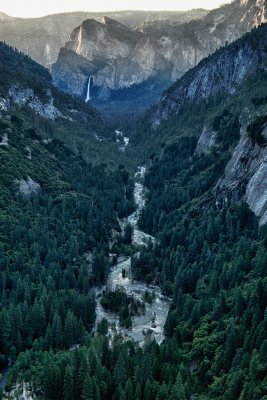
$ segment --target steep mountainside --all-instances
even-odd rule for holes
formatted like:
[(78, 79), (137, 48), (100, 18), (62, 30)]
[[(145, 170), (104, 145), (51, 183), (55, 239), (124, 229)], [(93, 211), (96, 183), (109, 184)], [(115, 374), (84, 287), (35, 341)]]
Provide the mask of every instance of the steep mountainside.
[[(58, 60), (52, 70), (55, 83), (58, 87), (86, 98), (89, 77), (92, 76), (91, 87), (92, 100), (96, 105), (99, 101), (103, 103), (107, 102), (115, 109), (113, 103), (118, 104), (122, 101), (129, 101), (133, 104), (140, 102), (140, 98), (144, 95), (143, 108), (157, 101), (161, 89), (167, 86), (193, 67), (202, 59), (212, 53), (227, 42), (231, 42), (239, 37), (245, 32), (267, 20), (265, 0), (236, 0), (232, 3), (221, 7), (211, 12), (202, 18), (183, 24), (179, 24), (169, 21), (165, 23), (161, 21), (143, 24), (134, 32), (108, 18), (104, 18), (101, 24), (92, 20), (86, 21), (74, 30), (64, 48), (60, 51)], [(121, 90), (129, 87), (129, 91)]]
[[(224, 108), (231, 111), (238, 119), (240, 126), (238, 130), (240, 135), (240, 140), (233, 149), (231, 156), (224, 172), (214, 187), (214, 203), (219, 208), (244, 200), (259, 219), (260, 224), (265, 224), (267, 217), (267, 203), (265, 179), (266, 167), (266, 99), (264, 91), (266, 86), (267, 46), (267, 23), (258, 28), (247, 34), (234, 43), (219, 50), (186, 74), (166, 91), (160, 103), (148, 113), (146, 122), (148, 126), (144, 136), (133, 138), (146, 149), (145, 141), (156, 143), (161, 146), (164, 141), (174, 137), (177, 131), (185, 130), (197, 140), (194, 153), (196, 156), (211, 152), (216, 146), (220, 124), (227, 124), (228, 113), (224, 116)], [(190, 128), (185, 118), (193, 112), (197, 114), (188, 118), (194, 122)]]
[[(5, 42), (29, 55), (36, 61), (45, 66), (50, 68), (52, 64), (56, 61), (60, 48), (64, 45), (73, 29), (79, 25), (85, 20), (91, 18), (100, 21), (102, 17), (101, 13), (79, 12), (69, 13), (51, 15), (40, 18), (12, 18), (0, 12), (0, 19), (1, 23), (0, 30), (0, 40)], [(181, 23), (186, 22), (197, 16), (203, 16), (208, 12), (204, 10), (193, 10), (188, 12), (173, 12), (133, 11), (129, 11), (107, 12), (106, 15), (119, 21), (129, 27), (134, 27), (145, 21), (152, 21), (156, 19), (163, 20), (174, 20)]]
[(52, 83), (52, 78), (49, 71), (26, 56), (1, 43), (0, 44), (1, 57), (0, 60), (1, 76), (0, 89), (0, 112), (4, 113), (13, 111), (16, 109), (23, 113), (32, 113), (33, 128), (37, 127), (41, 124), (45, 125), (46, 129), (41, 131), (45, 139), (49, 140), (55, 138), (60, 140), (77, 154), (81, 154), (86, 161), (97, 163), (105, 159), (108, 164), (113, 164), (114, 160), (123, 157), (119, 153), (116, 143), (116, 136), (115, 132), (105, 125), (101, 119), (99, 114), (89, 105), (79, 99), (59, 91)]
[[(51, 77), (48, 71), (27, 57), (0, 42), (0, 68), (1, 72), (0, 93), (0, 399), (7, 379), (1, 375), (16, 360), (19, 353), (33, 349), (35, 343), (48, 339), (46, 350), (38, 347), (37, 352), (67, 350), (76, 343), (85, 344), (95, 323), (95, 299), (93, 286), (104, 283), (109, 265), (109, 242), (114, 231), (120, 231), (118, 220), (133, 211), (133, 184), (122, 165), (118, 165), (119, 155), (110, 137), (102, 138), (101, 145), (94, 135), (108, 134), (108, 129), (104, 126), (96, 112), (79, 100), (61, 93), (51, 85)], [(114, 155), (112, 169), (107, 167)], [(23, 398), (27, 396), (22, 383)], [(16, 398), (11, 394), (4, 394), (10, 398)]]
[(183, 77), (172, 85), (163, 95), (162, 99), (153, 112), (153, 126), (155, 127), (160, 124), (163, 120), (168, 118), (172, 112), (179, 112), (183, 104), (190, 103), (197, 103), (207, 99), (212, 96), (221, 93), (233, 94), (250, 74), (260, 68), (266, 68), (267, 40), (266, 26), (263, 29), (256, 31), (252, 34), (248, 34), (246, 38), (241, 39), (231, 45), (219, 50), (212, 56), (204, 60), (195, 68), (186, 73)]
[[(242, 78), (233, 91), (225, 91), (215, 94), (211, 92), (201, 98), (202, 90), (198, 91), (198, 101), (188, 102), (179, 107), (179, 112), (168, 113), (156, 130), (151, 127), (151, 114), (137, 125), (128, 152), (135, 150), (134, 155), (146, 161), (148, 168), (145, 181), (148, 190), (147, 203), (138, 226), (158, 239), (157, 247), (143, 250), (133, 265), (135, 278), (152, 282), (159, 281), (166, 293), (173, 296), (173, 302), (165, 328), (169, 339), (171, 366), (167, 366), (161, 382), (175, 382), (170, 377), (172, 369), (180, 363), (179, 371), (176, 379), (176, 391), (166, 384), (164, 395), (168, 398), (215, 400), (263, 400), (267, 394), (266, 386), (267, 368), (266, 350), (267, 342), (267, 292), (266, 257), (267, 241), (266, 230), (267, 205), (266, 188), (267, 104), (266, 35), (266, 24), (211, 57), (187, 75), (189, 86), (196, 73), (204, 68), (212, 73), (207, 80), (213, 83), (214, 62), (225, 55), (224, 64), (219, 70), (221, 83), (236, 75), (229, 72), (229, 62), (243, 67), (239, 72)], [(181, 101), (180, 92), (171, 88), (171, 95), (166, 94), (166, 101)], [(256, 67), (251, 69), (244, 80), (241, 73), (250, 60), (247, 49)], [(176, 348), (179, 355), (179, 361), (172, 358)], [(233, 51), (234, 47), (239, 57), (235, 57)]]

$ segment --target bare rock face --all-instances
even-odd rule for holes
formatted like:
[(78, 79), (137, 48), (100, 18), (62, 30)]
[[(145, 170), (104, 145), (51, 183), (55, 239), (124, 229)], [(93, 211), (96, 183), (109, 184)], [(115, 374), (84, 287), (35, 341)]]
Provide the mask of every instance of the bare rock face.
[(156, 128), (164, 120), (168, 119), (171, 113), (178, 113), (183, 104), (192, 102), (197, 103), (207, 99), (214, 95), (221, 93), (234, 94), (245, 79), (258, 68), (263, 65), (267, 55), (267, 31), (264, 26), (260, 31), (255, 32), (253, 36), (249, 40), (241, 39), (231, 45), (219, 50), (212, 56), (204, 60), (195, 68), (189, 71), (166, 91), (153, 113), (152, 120), (152, 125)]
[(0, 111), (7, 111), (10, 105), (9, 100), (2, 97), (0, 97)]
[(151, 38), (147, 37), (142, 37), (138, 42), (128, 53), (127, 57), (125, 57), (118, 62), (113, 62), (101, 70), (97, 72), (94, 78), (94, 84), (101, 87), (107, 87), (108, 89), (115, 90), (131, 87), (133, 85), (140, 84), (148, 79), (152, 76), (156, 76), (161, 71), (165, 71), (169, 65), (158, 52), (155, 41)]
[[(247, 203), (249, 207), (259, 219), (260, 225), (267, 224), (267, 218), (267, 146), (260, 146), (256, 143), (248, 136), (246, 127), (241, 128), (241, 138), (232, 155), (231, 159), (227, 165), (225, 172), (224, 177), (220, 179), (215, 189), (215, 194), (218, 206), (224, 206), (225, 203), (237, 202), (243, 200)], [(267, 129), (266, 127), (262, 134), (267, 138)]]
[[(102, 17), (102, 13), (78, 12), (50, 15), (39, 18), (14, 18), (0, 12), (0, 40), (5, 42), (17, 48), (27, 54), (36, 61), (46, 67), (50, 68), (52, 64), (56, 62), (60, 48), (65, 44), (74, 28), (79, 26), (84, 20), (93, 18), (100, 23)], [(183, 23), (192, 19), (198, 18), (207, 14), (206, 10), (199, 9), (186, 12), (176, 12), (128, 11), (108, 12), (108, 16), (120, 22), (129, 27), (134, 27), (141, 24), (144, 21), (165, 20)]]
[(20, 106), (26, 105), (34, 111), (35, 113), (40, 115), (45, 118), (49, 119), (54, 120), (59, 117), (64, 118), (63, 114), (53, 105), (53, 98), (50, 92), (48, 94), (48, 102), (44, 103), (36, 96), (33, 90), (29, 88), (24, 89), (13, 86), (9, 89), (8, 94), (9, 98), (16, 104)]
[[(169, 118), (172, 113), (178, 113), (184, 103), (203, 103), (212, 96), (219, 93), (233, 94), (238, 90), (247, 77), (257, 71), (266, 71), (267, 47), (267, 25), (263, 25), (256, 30), (248, 34), (234, 43), (221, 49), (210, 57), (202, 61), (198, 66), (187, 73), (170, 88), (164, 95), (161, 101), (152, 114), (152, 121), (155, 127), (165, 119)], [(219, 181), (214, 189), (214, 194), (217, 207), (220, 208), (231, 203), (246, 202), (251, 210), (259, 219), (261, 225), (267, 223), (267, 110), (266, 105), (260, 107), (243, 110), (240, 120), (241, 128), (239, 141), (225, 170), (224, 175)], [(215, 143), (216, 135), (209, 126), (205, 126), (200, 136), (195, 153), (198, 154), (209, 151)]]
[(88, 79), (92, 74), (94, 85), (110, 90), (114, 90), (140, 83), (150, 77), (152, 69), (156, 65), (158, 69), (165, 69), (166, 64), (162, 58), (157, 52), (155, 44), (152, 40), (137, 32), (132, 31), (118, 22), (106, 17), (104, 17), (101, 23), (91, 19), (83, 22), (82, 25), (74, 30), (64, 48), (60, 53), (58, 61), (52, 69), (53, 78), (56, 85), (71, 92), (81, 95), (85, 95)]
[(138, 40), (138, 34), (132, 31), (118, 22), (107, 17), (103, 17), (101, 24), (93, 19), (89, 19), (83, 22), (79, 27), (74, 30), (65, 46), (69, 50), (71, 50), (91, 61), (102, 59), (106, 61), (112, 60), (121, 57), (126, 57), (134, 46), (135, 46)]
[(9, 132), (5, 131), (2, 136), (2, 140), (0, 140), (0, 146), (8, 146), (8, 133)]
[(81, 26), (74, 30), (64, 48), (60, 52), (57, 64), (52, 69), (54, 82), (62, 89), (78, 95), (85, 95), (89, 77), (93, 74), (94, 80), (94, 84), (101, 86), (105, 82), (105, 86), (110, 89), (115, 89), (121, 87), (120, 80), (126, 80), (131, 72), (129, 72), (129, 65), (121, 66), (122, 71), (127, 75), (126, 79), (117, 74), (117, 69), (113, 66), (116, 59), (124, 60), (136, 46), (139, 38), (139, 34), (129, 29), (118, 22), (106, 17), (100, 23), (92, 19), (84, 21)]
[(27, 177), (27, 179), (16, 180), (15, 182), (18, 186), (17, 196), (27, 200), (28, 198), (29, 200), (32, 196), (37, 195), (41, 192), (41, 186), (30, 177)]
[[(234, 2), (212, 11), (201, 18), (184, 23), (169, 21), (155, 21), (139, 25), (136, 30), (132, 30), (118, 22), (106, 17), (100, 22), (90, 19), (85, 21), (73, 31), (65, 46), (60, 52), (57, 62), (52, 68), (52, 73), (55, 84), (62, 89), (81, 96), (85, 98), (89, 77), (93, 76), (93, 85), (95, 89), (93, 98), (113, 101), (111, 92), (146, 84), (146, 93), (151, 90), (151, 96), (155, 103), (158, 99), (153, 88), (155, 81), (162, 81), (165, 88), (182, 76), (185, 72), (194, 67), (203, 59), (220, 47), (237, 39), (243, 34), (266, 20), (266, 9), (265, 0), (235, 0)], [(187, 93), (183, 93), (193, 100), (199, 95), (199, 86), (201, 85), (202, 99), (213, 93), (214, 81), (219, 78), (216, 72), (218, 65), (214, 65), (213, 74), (203, 70), (201, 74), (195, 77)], [(247, 63), (253, 64), (254, 60), (244, 59), (244, 55), (240, 54), (232, 71), (235, 75), (235, 81), (242, 81), (247, 69)], [(229, 75), (223, 84), (227, 90), (234, 91), (235, 87)], [(158, 119), (166, 117), (164, 109)]]
[(13, 100), (14, 103), (18, 105), (23, 106), (29, 101), (32, 101), (34, 97), (34, 92), (33, 90), (29, 88), (21, 89), (14, 86), (13, 86), (9, 89), (8, 93), (9, 97)]
[(195, 154), (207, 153), (214, 145), (215, 144), (216, 134), (212, 129), (207, 126), (204, 126), (203, 130), (199, 139), (197, 145), (195, 152)]
[(266, 150), (260, 163), (256, 171), (249, 181), (246, 190), (245, 199), (250, 208), (254, 213), (256, 215), (260, 218), (260, 224), (262, 225), (267, 223), (267, 178), (266, 180), (267, 172), (267, 152)]

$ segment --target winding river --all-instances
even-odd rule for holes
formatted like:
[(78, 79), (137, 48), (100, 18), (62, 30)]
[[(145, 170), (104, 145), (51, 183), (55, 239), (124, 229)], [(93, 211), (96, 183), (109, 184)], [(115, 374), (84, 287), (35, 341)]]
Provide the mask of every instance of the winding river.
[[(131, 267), (131, 257), (120, 256), (116, 265), (111, 268), (106, 286), (96, 291), (96, 299), (97, 303), (96, 312), (96, 326), (105, 317), (109, 324), (108, 333), (111, 339), (118, 333), (125, 339), (132, 339), (143, 346), (147, 338), (155, 338), (157, 343), (161, 343), (164, 338), (164, 327), (169, 309), (170, 305), (170, 299), (163, 295), (159, 287), (150, 285), (148, 286), (144, 283), (132, 280)], [(132, 329), (121, 328), (118, 316), (105, 310), (101, 304), (101, 300), (103, 293), (107, 290), (113, 291), (118, 287), (122, 287), (128, 295), (139, 301), (143, 302), (144, 294), (147, 292), (154, 298), (151, 304), (146, 303), (144, 314), (132, 317)], [(121, 222), (122, 231), (127, 223), (131, 223), (133, 227), (133, 244), (138, 245), (147, 245), (149, 241), (155, 242), (155, 238), (143, 232), (138, 229), (138, 221), (141, 211), (145, 205), (145, 189), (142, 183), (145, 172), (145, 167), (140, 167), (135, 175), (135, 183), (134, 194), (135, 202), (137, 207), (134, 213)], [(14, 387), (14, 396), (17, 395), (17, 390), (22, 399), (33, 400), (32, 394), (27, 389), (25, 384)], [(3, 390), (7, 380), (8, 368), (0, 376), (0, 388)], [(123, 277), (122, 273), (123, 269), (125, 273)]]
[[(132, 279), (131, 268), (131, 257), (121, 257), (116, 265), (111, 268), (106, 286), (97, 291), (96, 325), (104, 318), (109, 322), (109, 334), (111, 338), (116, 334), (120, 334), (126, 339), (133, 339), (141, 345), (145, 343), (146, 338), (154, 338), (160, 344), (164, 338), (164, 327), (169, 309), (170, 305), (170, 299), (163, 295), (159, 287), (155, 286), (147, 285), (141, 282), (137, 282)], [(117, 315), (106, 311), (101, 304), (101, 300), (103, 293), (107, 290), (115, 291), (117, 287), (123, 288), (127, 294), (135, 299), (143, 302), (144, 293), (148, 292), (154, 300), (151, 304), (146, 303), (144, 314), (132, 317), (133, 325), (131, 329), (120, 328), (119, 319)], [(122, 227), (130, 222), (133, 227), (133, 244), (138, 245), (147, 245), (150, 240), (154, 242), (155, 238), (143, 232), (138, 229), (138, 221), (141, 211), (145, 205), (145, 189), (142, 182), (145, 172), (145, 167), (139, 167), (135, 177), (135, 181), (134, 196), (137, 210), (122, 222)], [(126, 271), (123, 277), (122, 270)]]

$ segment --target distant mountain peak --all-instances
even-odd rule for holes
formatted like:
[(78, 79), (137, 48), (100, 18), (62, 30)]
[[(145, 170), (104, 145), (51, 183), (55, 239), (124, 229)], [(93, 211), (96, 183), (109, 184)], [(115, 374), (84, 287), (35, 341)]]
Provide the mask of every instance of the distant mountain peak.
[[(145, 21), (165, 20), (182, 23), (191, 19), (205, 15), (208, 11), (193, 12), (185, 13), (178, 11), (173, 12), (163, 11), (136, 11), (117, 11), (104, 13), (94, 12), (73, 12), (49, 15), (39, 18), (20, 18), (12, 17), (0, 12), (0, 40), (5, 42), (25, 53), (30, 55), (33, 59), (46, 67), (50, 68), (56, 61), (59, 54), (60, 50), (68, 40), (75, 27), (79, 27), (85, 20), (92, 19), (98, 22), (103, 28), (105, 24), (101, 24), (101, 20), (104, 16), (117, 21), (125, 27), (132, 28), (138, 26)], [(96, 26), (96, 22), (91, 22), (94, 26)]]
[(174, 113), (178, 113), (183, 105), (189, 103), (200, 103), (219, 93), (234, 94), (246, 78), (262, 65), (263, 67), (267, 52), (267, 24), (264, 24), (256, 30), (249, 33), (233, 43), (216, 51), (213, 55), (202, 60), (197, 66), (186, 73), (169, 88), (163, 95), (159, 104), (155, 107), (152, 118), (152, 124), (154, 128), (158, 127), (162, 121), (166, 120)]
[[(184, 22), (167, 19), (163, 20), (155, 19), (144, 23), (134, 30), (105, 15), (102, 19), (102, 23), (91, 20), (84, 21), (82, 25), (74, 30), (69, 41), (65, 44), (65, 49), (71, 51), (71, 64), (69, 60), (69, 53), (61, 51), (57, 62), (52, 70), (55, 84), (62, 89), (77, 95), (84, 97), (88, 86), (88, 78), (93, 75), (93, 101), (101, 104), (112, 103), (114, 98), (124, 102), (124, 97), (130, 101), (144, 104), (144, 109), (159, 101), (160, 91), (183, 76), (187, 71), (193, 68), (203, 59), (225, 45), (239, 38), (245, 33), (256, 27), (266, 20), (266, 0), (236, 0), (231, 3), (213, 10), (203, 16), (201, 12), (190, 12), (191, 19)], [(149, 104), (144, 102), (144, 96), (150, 94)], [(92, 68), (84, 68), (87, 62), (93, 63)], [(136, 96), (140, 96), (140, 100), (136, 100)]]

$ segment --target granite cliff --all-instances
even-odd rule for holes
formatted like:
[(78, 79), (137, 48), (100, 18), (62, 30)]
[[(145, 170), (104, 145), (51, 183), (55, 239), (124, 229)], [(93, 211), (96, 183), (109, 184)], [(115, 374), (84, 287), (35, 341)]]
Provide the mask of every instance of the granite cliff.
[[(240, 137), (233, 149), (223, 174), (215, 186), (213, 192), (214, 196), (213, 203), (220, 209), (241, 201), (246, 202), (251, 210), (259, 219), (260, 226), (267, 223), (267, 186), (266, 182), (267, 164), (267, 106), (266, 97), (258, 97), (251, 93), (251, 87), (257, 88), (256, 93), (260, 92), (259, 84), (265, 88), (267, 68), (267, 23), (262, 26), (245, 35), (240, 39), (221, 49), (211, 56), (201, 61), (199, 65), (188, 72), (165, 92), (159, 104), (151, 112), (150, 121), (156, 136), (161, 133), (161, 124), (164, 130), (164, 121), (168, 122), (169, 118), (176, 118), (183, 113), (183, 109), (194, 104), (195, 109), (199, 109), (203, 116), (202, 124), (202, 131), (198, 138), (194, 156), (198, 157), (209, 153), (218, 146), (216, 122), (214, 124), (214, 114), (219, 106), (233, 108), (238, 118), (240, 127), (239, 131)], [(209, 114), (209, 110), (215, 102), (214, 111)], [(229, 129), (224, 132), (230, 134)]]
[[(15, 18), (0, 12), (0, 40), (5, 42), (17, 48), (27, 54), (36, 61), (49, 69), (52, 64), (56, 62), (60, 48), (63, 47), (73, 29), (79, 25), (85, 20), (92, 18), (100, 22), (103, 15), (101, 13), (83, 12), (75, 12), (71, 13), (56, 14), (38, 18)], [(146, 21), (162, 20), (175, 21), (181, 23), (187, 22), (194, 18), (206, 15), (207, 10), (194, 10), (185, 12), (172, 12), (164, 11), (160, 12), (152, 11), (126, 11), (108, 12), (106, 15), (111, 18), (115, 19), (129, 27), (135, 27)]]
[[(237, 201), (244, 200), (256, 216), (259, 217), (259, 223), (262, 225), (267, 223), (267, 182), (266, 178), (267, 172), (267, 114), (258, 117), (253, 114), (250, 117), (251, 122), (244, 125), (240, 130), (241, 138), (233, 153), (231, 159), (227, 165), (224, 176), (219, 181), (215, 189), (215, 193), (217, 201), (217, 205), (221, 207)], [(262, 142), (254, 136), (257, 130), (262, 138)]]
[(169, 21), (155, 21), (143, 23), (133, 30), (105, 16), (101, 23), (92, 19), (85, 21), (73, 31), (64, 48), (61, 49), (56, 63), (52, 69), (55, 84), (62, 89), (85, 98), (89, 79), (92, 75), (93, 101), (98, 102), (129, 101), (132, 107), (137, 98), (143, 98), (143, 108), (146, 108), (159, 100), (160, 91), (182, 76), (185, 72), (194, 67), (204, 58), (226, 44), (235, 40), (254, 27), (260, 24), (266, 20), (266, 6), (264, 0), (236, 0), (232, 3), (225, 5), (200, 18), (184, 23)]
[(211, 97), (220, 93), (234, 94), (247, 77), (260, 67), (264, 68), (266, 60), (267, 46), (267, 36), (266, 29), (255, 31), (254, 35), (248, 35), (248, 40), (241, 39), (217, 51), (214, 55), (203, 60), (193, 69), (189, 71), (169, 88), (163, 95), (161, 100), (154, 110), (153, 114), (152, 123), (154, 127), (160, 125), (162, 121), (167, 119), (173, 112), (178, 113), (182, 105), (188, 103), (196, 103), (207, 100)]

